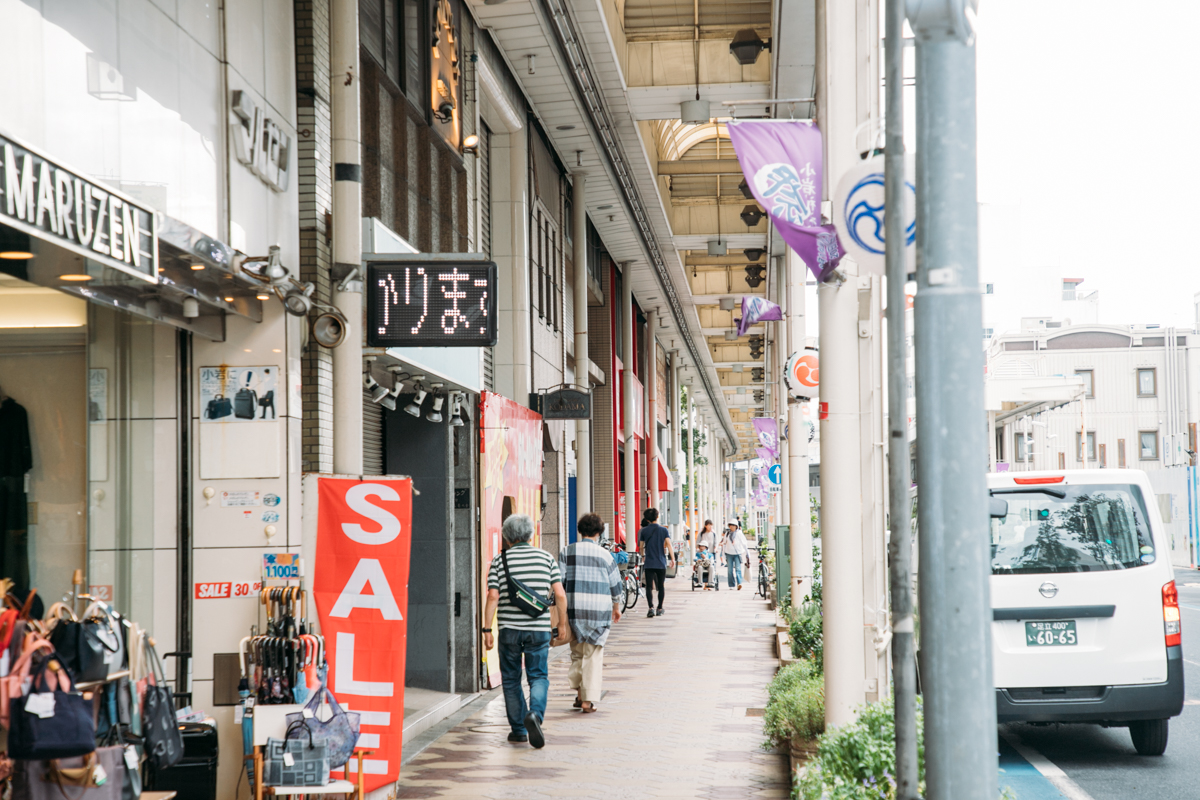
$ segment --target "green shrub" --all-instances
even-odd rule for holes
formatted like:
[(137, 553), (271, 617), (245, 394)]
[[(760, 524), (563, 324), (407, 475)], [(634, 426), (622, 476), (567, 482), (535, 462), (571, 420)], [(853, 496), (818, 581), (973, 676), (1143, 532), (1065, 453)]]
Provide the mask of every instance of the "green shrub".
[[(855, 721), (822, 736), (819, 741), (817, 757), (809, 762), (805, 776), (797, 781), (797, 796), (803, 800), (885, 800), (894, 797), (895, 739), (893, 700), (889, 699), (861, 706)], [(920, 704), (917, 713), (918, 759), (922, 794), (924, 781), (923, 738)]]
[(792, 609), (789, 622), (789, 638), (793, 658), (809, 659), (817, 668), (818, 672), (823, 669), (823, 623), (822, 610), (820, 604), (806, 604), (797, 611)]
[(778, 672), (768, 687), (769, 700), (764, 715), (764, 733), (767, 737), (766, 747), (782, 745), (787, 742), (814, 738), (824, 731), (824, 679), (818, 670), (809, 662), (802, 660), (785, 667)]

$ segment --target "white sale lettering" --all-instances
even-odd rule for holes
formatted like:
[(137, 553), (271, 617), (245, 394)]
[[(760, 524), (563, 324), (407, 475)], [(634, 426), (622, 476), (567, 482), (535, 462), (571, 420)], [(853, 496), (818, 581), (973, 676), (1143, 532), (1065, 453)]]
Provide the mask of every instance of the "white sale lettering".
[(347, 537), (358, 543), (368, 545), (380, 545), (389, 543), (401, 534), (401, 521), (388, 511), (369, 502), (366, 498), (374, 496), (386, 501), (396, 501), (400, 499), (395, 490), (385, 485), (377, 484), (357, 484), (347, 491), (345, 498), (346, 505), (353, 511), (376, 522), (381, 530), (374, 532), (365, 531), (362, 526), (356, 523), (343, 523), (342, 528)]
[[(375, 559), (360, 559), (354, 571), (330, 613), (334, 617), (348, 617), (354, 608), (378, 609), (385, 620), (399, 620), (403, 619), (379, 560)], [(369, 586), (373, 594), (362, 593)]]

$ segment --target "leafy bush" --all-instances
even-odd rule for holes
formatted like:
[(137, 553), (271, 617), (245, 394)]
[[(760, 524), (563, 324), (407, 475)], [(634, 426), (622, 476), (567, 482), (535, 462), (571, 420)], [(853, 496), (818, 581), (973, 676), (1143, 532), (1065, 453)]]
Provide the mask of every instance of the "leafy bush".
[(820, 604), (806, 604), (797, 611), (793, 610), (790, 615), (789, 632), (791, 651), (794, 658), (806, 659), (814, 663), (819, 673), (823, 668), (823, 618)]
[[(820, 737), (817, 757), (810, 762), (804, 776), (797, 779), (794, 796), (804, 800), (887, 800), (895, 797), (894, 758), (895, 738), (893, 701), (889, 699), (861, 707), (855, 721)], [(924, 793), (924, 748), (920, 706), (918, 701), (917, 728), (920, 792)]]
[(789, 741), (812, 739), (824, 731), (824, 681), (820, 672), (808, 661), (802, 660), (786, 666), (779, 671), (768, 686), (769, 699), (764, 716), (764, 732), (768, 739), (764, 746), (768, 747), (781, 745)]

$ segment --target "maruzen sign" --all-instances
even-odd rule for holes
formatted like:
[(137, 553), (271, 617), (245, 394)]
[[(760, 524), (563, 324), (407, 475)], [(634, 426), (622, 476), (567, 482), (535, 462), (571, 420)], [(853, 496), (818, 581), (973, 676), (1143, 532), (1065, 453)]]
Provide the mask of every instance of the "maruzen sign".
[(399, 774), (402, 745), (408, 585), (412, 518), (412, 484), (410, 478), (363, 480), (318, 477), (317, 534), (313, 592), (328, 653), (330, 687), (343, 707), (361, 714), (360, 746), (375, 753), (362, 761), (367, 792), (394, 782)]

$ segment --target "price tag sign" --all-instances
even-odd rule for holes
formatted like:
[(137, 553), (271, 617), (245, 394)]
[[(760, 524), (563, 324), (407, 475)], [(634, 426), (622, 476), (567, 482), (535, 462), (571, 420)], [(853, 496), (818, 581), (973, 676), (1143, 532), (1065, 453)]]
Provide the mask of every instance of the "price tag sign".
[(282, 553), (278, 554), (263, 554), (263, 580), (299, 580), (302, 575), (302, 563), (298, 553)]
[(497, 340), (497, 270), (496, 263), (468, 255), (455, 258), (432, 259), (428, 256), (371, 262), (368, 267), (367, 290), (367, 341), (370, 346), (388, 347), (411, 346), (454, 347), (482, 347), (495, 345)]

